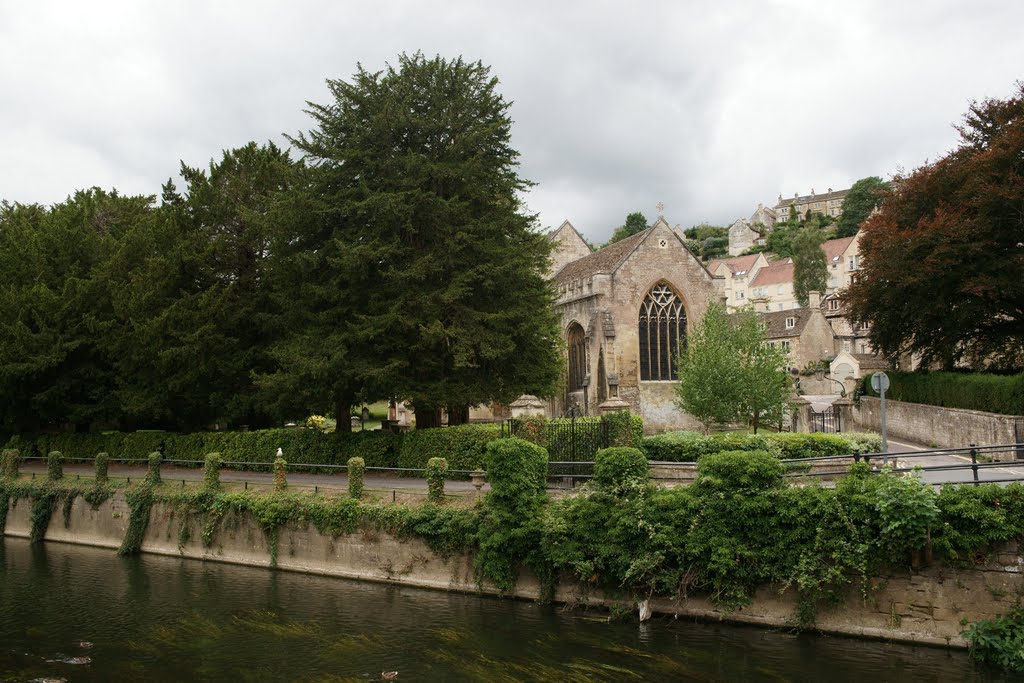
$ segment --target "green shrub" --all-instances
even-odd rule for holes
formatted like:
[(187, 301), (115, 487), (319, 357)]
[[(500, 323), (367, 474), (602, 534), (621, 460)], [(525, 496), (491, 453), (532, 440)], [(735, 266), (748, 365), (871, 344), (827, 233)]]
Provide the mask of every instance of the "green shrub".
[(617, 446), (639, 448), (644, 438), (643, 433), (644, 428), (642, 418), (624, 410), (610, 413), (602, 417), (607, 424), (609, 446), (613, 447)]
[(445, 458), (437, 457), (433, 457), (428, 460), (425, 473), (428, 486), (428, 501), (434, 503), (440, 503), (444, 501), (445, 480), (448, 469), (448, 464)]
[(622, 491), (648, 483), (650, 479), (649, 466), (647, 459), (639, 449), (627, 447), (613, 447), (598, 451), (595, 457), (594, 474), (594, 481), (598, 487), (610, 491)]
[(222, 463), (222, 459), (220, 453), (208, 453), (204, 462), (204, 467), (203, 490), (208, 491), (215, 492), (220, 490), (220, 470)]
[(57, 481), (63, 478), (63, 471), (62, 467), (63, 461), (63, 457), (61, 453), (57, 451), (51, 451), (47, 457), (47, 477), (49, 481)]
[(145, 478), (147, 482), (153, 485), (157, 485), (161, 483), (161, 469), (162, 455), (158, 452), (153, 452), (148, 455), (148, 464), (147, 473)]
[(347, 465), (348, 488), (350, 497), (357, 500), (362, 497), (364, 486), (364, 474), (366, 465), (364, 459), (360, 457), (353, 457), (348, 460)]
[(780, 456), (784, 459), (795, 459), (845, 455), (851, 454), (854, 449), (850, 441), (839, 434), (815, 433), (777, 433), (766, 437), (770, 443), (778, 448)]
[[(488, 443), (500, 437), (500, 426), (493, 424), (479, 424), (427, 429), (417, 429), (403, 435), (398, 461), (398, 467), (424, 470), (429, 459), (433, 457), (445, 457), (451, 470), (471, 471), (483, 466), (484, 456)], [(423, 476), (419, 473), (405, 473), (414, 476)]]
[(701, 489), (728, 489), (738, 491), (754, 492), (781, 487), (783, 468), (777, 457), (765, 451), (725, 451), (717, 453), (712, 453), (702, 457), (697, 466), (698, 475), (694, 485)]
[(4, 479), (13, 481), (19, 478), (19, 467), (21, 456), (19, 451), (15, 449), (5, 449), (2, 453), (2, 461), (0, 461), (0, 473)]
[[(1013, 375), (998, 375), (986, 373), (937, 372), (907, 372), (887, 371), (890, 381), (890, 387), (885, 394), (888, 399), (946, 407), (968, 409), (1011, 415), (1024, 415), (1024, 373)], [(860, 391), (863, 395), (878, 396), (871, 388), (870, 375), (862, 378)]]
[(273, 462), (273, 474), (274, 490), (277, 492), (284, 492), (287, 488), (287, 479), (286, 475), (287, 467), (287, 461), (282, 457), (278, 455)]
[(106, 452), (115, 457), (145, 459), (149, 453), (162, 449), (164, 456), (171, 459), (196, 461), (196, 467), (208, 452), (220, 452), (224, 461), (250, 463), (250, 469), (269, 470), (277, 449), (281, 448), (294, 459), (293, 471), (316, 471), (300, 465), (342, 465), (351, 457), (363, 457), (370, 467), (396, 467), (401, 435), (383, 431), (323, 433), (313, 429), (269, 429), (244, 432), (203, 432), (180, 434), (158, 431), (42, 434), (29, 437), (11, 437), (7, 448), (21, 448), (25, 454), (39, 456), (58, 449), (70, 462), (89, 461), (96, 452)]
[(743, 433), (721, 433), (706, 436), (696, 432), (683, 431), (667, 433), (646, 438), (642, 441), (642, 449), (651, 461), (686, 462), (695, 462), (707, 454), (726, 451), (765, 451), (784, 459), (793, 459), (845, 455), (852, 454), (855, 449), (864, 452), (877, 452), (881, 450), (880, 436), (876, 434), (772, 433), (755, 435)]
[(851, 450), (855, 450), (861, 453), (879, 453), (882, 449), (881, 434), (870, 432), (848, 432), (840, 435), (850, 444)]
[(508, 438), (490, 441), (486, 453), (486, 472), (492, 490), (486, 495), (479, 533), (479, 548), (473, 560), (478, 574), (494, 583), (500, 590), (508, 591), (515, 587), (518, 563), (522, 562), (537, 574), (544, 588), (545, 597), (549, 597), (553, 589), (554, 575), (541, 547), (542, 529), (542, 512), (546, 501), (547, 453), (543, 448), (522, 439)]
[(970, 642), (970, 655), (978, 661), (996, 666), (1006, 671), (1017, 673), (1024, 673), (1024, 609), (1019, 605), (1013, 605), (1005, 615), (998, 615), (995, 619), (978, 621), (969, 625), (961, 635)]
[(98, 486), (102, 486), (108, 483), (109, 479), (108, 474), (109, 454), (105, 452), (99, 452), (95, 458), (95, 484)]

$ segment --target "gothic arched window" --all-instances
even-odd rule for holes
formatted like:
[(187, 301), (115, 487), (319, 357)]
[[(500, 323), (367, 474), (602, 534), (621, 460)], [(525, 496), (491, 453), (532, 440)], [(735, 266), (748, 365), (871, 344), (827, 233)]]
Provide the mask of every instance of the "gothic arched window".
[(568, 376), (569, 392), (581, 391), (584, 386), (583, 382), (586, 375), (586, 356), (584, 330), (579, 324), (573, 323), (569, 328), (567, 337), (568, 347)]
[(681, 301), (674, 291), (665, 283), (658, 283), (649, 291), (640, 308), (639, 323), (640, 380), (678, 380), (675, 364), (676, 357), (686, 342), (686, 315)]

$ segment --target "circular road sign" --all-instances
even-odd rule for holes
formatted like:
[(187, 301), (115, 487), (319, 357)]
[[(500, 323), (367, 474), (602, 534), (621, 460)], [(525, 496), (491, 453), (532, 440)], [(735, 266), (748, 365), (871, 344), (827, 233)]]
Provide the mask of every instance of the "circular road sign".
[(890, 386), (890, 382), (888, 376), (883, 372), (875, 372), (871, 378), (871, 386), (874, 391), (882, 393), (888, 390)]

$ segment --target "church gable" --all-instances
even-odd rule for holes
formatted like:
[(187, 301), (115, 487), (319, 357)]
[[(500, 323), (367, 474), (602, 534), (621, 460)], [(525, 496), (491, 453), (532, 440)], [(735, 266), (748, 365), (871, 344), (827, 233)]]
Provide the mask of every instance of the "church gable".
[(548, 276), (552, 277), (570, 263), (590, 255), (592, 253), (589, 246), (580, 234), (570, 222), (567, 220), (562, 223), (560, 227), (551, 232), (549, 236), (553, 243), (552, 256)]
[(657, 221), (646, 231), (633, 237), (641, 237), (622, 257), (612, 272), (638, 264), (645, 269), (659, 269), (667, 274), (677, 274), (683, 271), (692, 271), (695, 277), (710, 283), (714, 276), (697, 256), (691, 252), (677, 232), (670, 227), (663, 217), (659, 217)]

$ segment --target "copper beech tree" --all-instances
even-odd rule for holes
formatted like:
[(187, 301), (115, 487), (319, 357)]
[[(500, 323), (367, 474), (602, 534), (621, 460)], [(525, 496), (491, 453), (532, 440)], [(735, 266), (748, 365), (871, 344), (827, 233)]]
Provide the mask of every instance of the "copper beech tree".
[(864, 224), (861, 237), (862, 271), (848, 290), (851, 312), (856, 320), (871, 322), (871, 341), (884, 355), (918, 354), (924, 363), (950, 368), (964, 362), (980, 367), (1019, 369), (1024, 366), (1024, 82), (1017, 84), (1015, 96), (1005, 100), (989, 99), (973, 103), (959, 127), (960, 142), (955, 151), (904, 176), (896, 176), (890, 196)]

